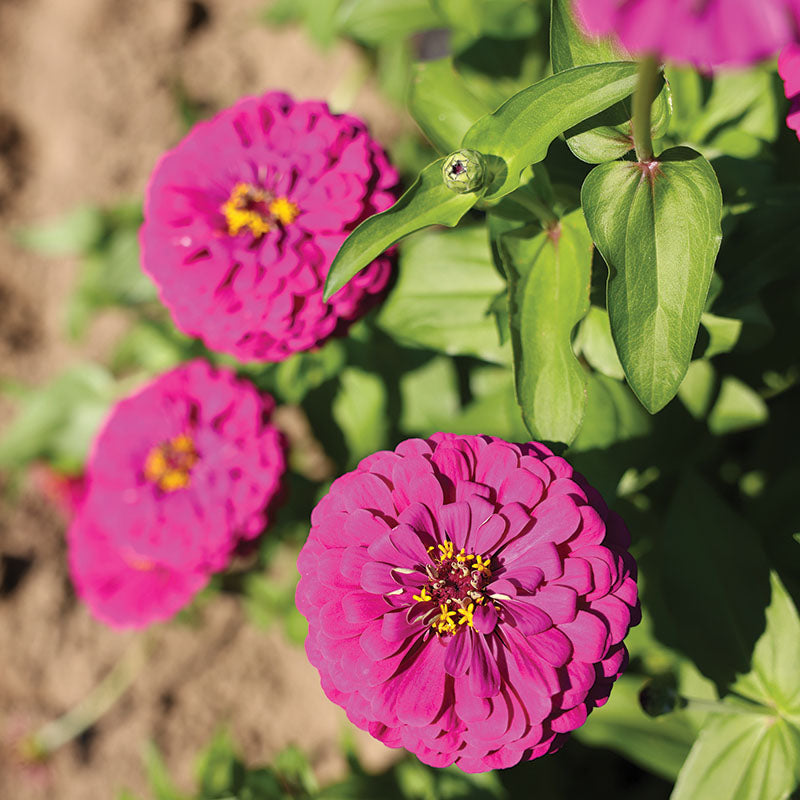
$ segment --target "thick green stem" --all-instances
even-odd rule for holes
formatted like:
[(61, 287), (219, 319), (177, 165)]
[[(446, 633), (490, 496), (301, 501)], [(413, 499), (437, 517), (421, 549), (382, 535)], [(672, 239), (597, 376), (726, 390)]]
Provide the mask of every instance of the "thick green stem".
[(651, 126), (651, 108), (657, 93), (659, 70), (659, 66), (655, 57), (649, 56), (642, 59), (639, 66), (637, 87), (633, 99), (633, 110), (632, 125), (635, 150), (637, 158), (640, 163), (647, 163), (654, 160)]
[(56, 750), (79, 736), (99, 720), (129, 688), (144, 666), (152, 650), (152, 639), (148, 636), (137, 638), (130, 646), (108, 674), (95, 688), (74, 707), (58, 718), (46, 724), (30, 737), (23, 746), (30, 757), (37, 759), (45, 758)]

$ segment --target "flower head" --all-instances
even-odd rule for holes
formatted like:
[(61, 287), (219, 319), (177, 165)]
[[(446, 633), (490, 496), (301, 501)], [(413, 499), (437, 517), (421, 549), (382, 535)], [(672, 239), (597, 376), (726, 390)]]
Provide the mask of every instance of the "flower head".
[(593, 708), (604, 703), (628, 659), (622, 639), (639, 618), (635, 564), (627, 549), (629, 537), (623, 522), (568, 463), (537, 443), (514, 445), (490, 437), (437, 434), (428, 440), (413, 439), (401, 443), (394, 452), (379, 452), (362, 461), (356, 470), (338, 479), (313, 512), (311, 534), (300, 555), (297, 606), (310, 622), (306, 648), (329, 698), (346, 709), (349, 719), (388, 745), (406, 747), (427, 763), (439, 767), (454, 763), (471, 772), (505, 767), (556, 750)]
[(791, 44), (782, 51), (778, 63), (779, 72), (785, 84), (785, 93), (790, 102), (790, 110), (787, 119), (788, 126), (797, 132), (800, 138), (800, 45)]
[(588, 34), (599, 36), (614, 34), (625, 49), (636, 54), (654, 54), (664, 59), (707, 67), (745, 65), (771, 56), (787, 43), (796, 39), (800, 15), (800, 2), (795, 0), (669, 0), (573, 0), (573, 8), (579, 24)]
[(258, 536), (265, 529), (269, 508), (278, 496), (285, 467), (283, 436), (268, 421), (273, 401), (227, 370), (214, 371), (206, 362), (193, 361), (163, 375), (115, 406), (95, 441), (87, 468), (87, 493), (68, 535), (72, 575), (79, 593), (98, 617), (118, 626), (141, 625), (170, 616), (207, 582), (208, 575), (225, 567), (241, 544)]
[(385, 288), (390, 274), (390, 258), (382, 255), (324, 304), (322, 297), (323, 285), (334, 256), (351, 230), (363, 219), (392, 205), (397, 175), (380, 147), (368, 134), (362, 122), (348, 115), (333, 115), (323, 102), (295, 102), (286, 94), (276, 92), (244, 99), (195, 128), (158, 162), (147, 189), (141, 238), (143, 267), (156, 284), (177, 325), (189, 335), (200, 337), (211, 349), (227, 352), (243, 360), (279, 361), (298, 351), (311, 349), (361, 316)]

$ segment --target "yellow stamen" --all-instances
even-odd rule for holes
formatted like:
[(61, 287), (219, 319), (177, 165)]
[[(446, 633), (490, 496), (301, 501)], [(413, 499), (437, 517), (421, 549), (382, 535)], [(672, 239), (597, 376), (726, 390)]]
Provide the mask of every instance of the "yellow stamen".
[(275, 198), (267, 191), (243, 182), (235, 184), (230, 196), (220, 209), (226, 220), (228, 232), (232, 237), (244, 231), (250, 231), (254, 236), (259, 237), (270, 231), (276, 225), (286, 226), (294, 222), (299, 213), (299, 208), (285, 196)]
[(451, 633), (455, 632), (456, 628), (456, 624), (452, 618), (456, 615), (456, 610), (448, 610), (447, 605), (445, 604), (440, 604), (440, 615), (436, 618), (432, 624), (436, 627), (439, 634), (446, 632)]
[(466, 609), (460, 608), (458, 609), (458, 613), (462, 615), (458, 622), (459, 626), (466, 623), (469, 627), (474, 627), (473, 622), (473, 616), (475, 605), (474, 603), (470, 603)]
[(427, 593), (426, 587), (423, 587), (421, 591), (420, 595), (412, 595), (413, 599), (418, 602), (424, 602), (431, 601), (432, 597)]
[(269, 208), (270, 213), (284, 226), (291, 224), (295, 220), (299, 213), (299, 207), (285, 197), (278, 197), (270, 203)]
[(182, 434), (153, 448), (149, 453), (145, 461), (143, 472), (147, 480), (158, 485), (164, 492), (170, 492), (187, 487), (190, 481), (190, 473), (198, 458), (192, 439), (187, 434)]
[(478, 571), (483, 572), (490, 573), (490, 558), (483, 559), (479, 554), (475, 559), (474, 569)]

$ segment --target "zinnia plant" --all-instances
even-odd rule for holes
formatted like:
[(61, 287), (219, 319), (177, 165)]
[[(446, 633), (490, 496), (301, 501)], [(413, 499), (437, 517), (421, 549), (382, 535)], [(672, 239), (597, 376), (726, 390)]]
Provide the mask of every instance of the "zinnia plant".
[(363, 460), (355, 471), (338, 479), (314, 511), (310, 536), (299, 558), (298, 608), (309, 618), (307, 653), (320, 672), (326, 695), (345, 708), (351, 720), (390, 746), (404, 746), (432, 766), (456, 764), (469, 773), (501, 768), (557, 750), (568, 733), (584, 723), (590, 710), (603, 704), (628, 661), (623, 639), (639, 618), (635, 564), (628, 552), (629, 535), (622, 521), (567, 462), (539, 443), (513, 445), (490, 437), (437, 434), (426, 440), (409, 440)]
[(206, 584), (211, 574), (226, 567), (238, 548), (261, 534), (269, 520), (269, 509), (279, 496), (285, 464), (283, 437), (268, 420), (274, 401), (226, 370), (214, 371), (205, 361), (193, 361), (159, 377), (134, 394), (120, 401), (112, 410), (95, 441), (86, 471), (86, 493), (68, 533), (70, 568), (77, 592), (96, 617), (116, 627), (139, 627), (171, 617)]
[(365, 218), (392, 205), (397, 176), (379, 145), (369, 136), (363, 123), (350, 115), (333, 115), (323, 102), (296, 102), (284, 93), (274, 92), (245, 99), (195, 128), (157, 163), (147, 189), (141, 239), (143, 269), (152, 277), (177, 326), (187, 334), (201, 338), (209, 348), (234, 355), (241, 360), (280, 361), (295, 352), (313, 348), (334, 334), (340, 334), (375, 302), (390, 278), (390, 257), (380, 256), (346, 289), (324, 303), (321, 290), (335, 254), (350, 231)]

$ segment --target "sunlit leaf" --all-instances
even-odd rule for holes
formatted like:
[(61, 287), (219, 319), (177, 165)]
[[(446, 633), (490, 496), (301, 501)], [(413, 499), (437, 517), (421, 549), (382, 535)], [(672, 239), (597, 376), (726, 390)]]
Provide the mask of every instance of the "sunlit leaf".
[(657, 167), (641, 166), (634, 162), (614, 162), (597, 166), (583, 183), (582, 202), (590, 232), (609, 268), (607, 303), (613, 336), (628, 382), (645, 407), (653, 414), (662, 408), (676, 393), (688, 368), (721, 239), (720, 223), (722, 198), (713, 169), (701, 155), (687, 148), (675, 148), (660, 155)]

